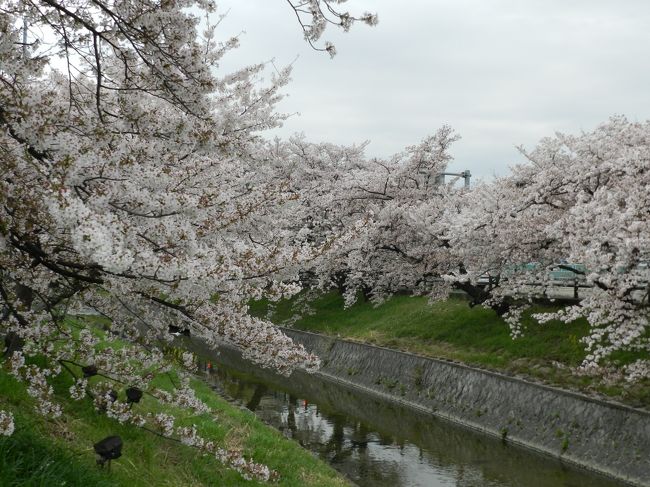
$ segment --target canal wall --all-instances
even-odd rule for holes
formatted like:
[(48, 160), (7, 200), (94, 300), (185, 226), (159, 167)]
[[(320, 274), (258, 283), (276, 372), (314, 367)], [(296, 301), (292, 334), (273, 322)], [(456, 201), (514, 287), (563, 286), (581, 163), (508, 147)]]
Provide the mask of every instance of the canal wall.
[(650, 486), (650, 413), (625, 406), (509, 376), (448, 361), (432, 359), (412, 354), (291, 329), (283, 329), (286, 334), (321, 358), (322, 366), (317, 375), (420, 410), (453, 422), (592, 470), (641, 486)]

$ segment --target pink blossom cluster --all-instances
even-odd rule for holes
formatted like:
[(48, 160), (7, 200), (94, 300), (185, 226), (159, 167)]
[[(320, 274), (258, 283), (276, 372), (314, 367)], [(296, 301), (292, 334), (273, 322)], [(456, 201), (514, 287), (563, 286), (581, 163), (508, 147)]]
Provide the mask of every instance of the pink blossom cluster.
[(7, 436), (11, 436), (15, 429), (13, 413), (1, 410), (0, 410), (0, 435)]

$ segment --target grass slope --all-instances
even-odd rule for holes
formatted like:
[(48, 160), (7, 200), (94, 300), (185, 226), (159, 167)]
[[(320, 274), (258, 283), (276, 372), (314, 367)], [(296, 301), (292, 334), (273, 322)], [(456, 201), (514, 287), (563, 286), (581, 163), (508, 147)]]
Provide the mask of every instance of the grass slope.
[[(167, 440), (135, 427), (121, 425), (116, 421), (96, 413), (89, 398), (76, 402), (70, 399), (67, 390), (73, 382), (66, 376), (57, 377), (54, 383), (56, 397), (64, 408), (64, 415), (57, 419), (46, 419), (34, 411), (34, 401), (27, 394), (24, 387), (3, 369), (0, 372), (0, 408), (14, 413), (16, 430), (11, 437), (0, 437), (0, 486), (170, 486), (236, 486), (265, 485), (243, 479), (236, 471), (225, 467), (211, 456), (203, 454), (192, 448)], [(242, 447), (245, 457), (263, 463), (280, 472), (280, 486), (342, 486), (348, 483), (327, 465), (319, 461), (293, 441), (285, 439), (280, 433), (257, 420), (253, 414), (234, 407), (215, 394), (206, 384), (196, 380), (193, 385), (197, 390), (197, 395), (212, 408), (213, 413), (195, 416), (171, 407), (162, 406), (146, 395), (141, 403), (134, 406), (141, 412), (158, 411), (175, 412), (178, 426), (196, 424), (201, 435), (231, 448)], [(122, 457), (112, 462), (110, 472), (95, 465), (94, 443), (110, 435), (120, 435), (124, 443)]]
[[(510, 336), (508, 325), (492, 310), (481, 307), (470, 308), (465, 298), (459, 297), (429, 304), (425, 297), (395, 296), (379, 306), (360, 301), (345, 310), (342, 296), (332, 291), (309, 302), (311, 311), (296, 319), (296, 300), (286, 300), (278, 303), (256, 302), (251, 304), (251, 313), (267, 317), (277, 324), (292, 322), (295, 328), (331, 335), (337, 335), (350, 339), (433, 357), (444, 358), (501, 371), (531, 376), (561, 386), (602, 393), (636, 406), (650, 407), (650, 384), (612, 384), (571, 373), (570, 369), (579, 365), (585, 357), (584, 347), (580, 340), (589, 330), (588, 323), (583, 319), (567, 324), (555, 320), (541, 326), (530, 317), (532, 313), (553, 310), (548, 307), (534, 306), (524, 317), (525, 329), (524, 336), (514, 340)], [(620, 353), (613, 358), (618, 364), (630, 362), (640, 355)]]

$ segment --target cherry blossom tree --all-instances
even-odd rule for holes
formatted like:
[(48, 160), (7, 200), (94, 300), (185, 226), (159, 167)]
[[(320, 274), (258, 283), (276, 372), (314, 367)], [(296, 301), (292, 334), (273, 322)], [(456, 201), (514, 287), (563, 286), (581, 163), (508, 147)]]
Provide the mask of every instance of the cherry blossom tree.
[[(381, 207), (368, 203), (368, 212), (376, 215), (374, 224), (349, 254), (358, 260), (350, 263), (351, 275), (370, 286), (376, 301), (401, 289), (427, 295), (433, 300), (444, 299), (452, 289), (460, 289), (470, 296), (470, 305), (490, 306), (507, 320), (514, 338), (522, 334), (521, 316), (534, 300), (544, 299), (549, 302), (556, 286), (552, 271), (563, 270), (572, 273), (589, 289), (576, 304), (554, 312), (534, 316), (542, 323), (552, 319), (571, 321), (579, 317), (587, 318), (592, 328), (584, 343), (588, 352), (583, 368), (595, 369), (618, 350), (648, 351), (650, 230), (649, 226), (648, 171), (650, 124), (633, 124), (622, 118), (614, 118), (591, 133), (544, 139), (534, 151), (527, 153), (528, 163), (513, 167), (511, 175), (478, 186), (471, 191), (458, 190), (448, 185), (419, 186), (412, 170), (406, 193), (391, 193), (388, 188), (400, 189), (400, 185), (385, 184), (386, 191), (377, 192)], [(626, 367), (628, 378), (635, 379), (650, 376), (647, 362), (638, 361)], [(449, 156), (442, 152), (431, 170), (443, 172)], [(401, 161), (400, 170), (409, 172), (409, 163)]]
[(345, 267), (341, 260), (358, 238), (366, 210), (365, 204), (350, 197), (351, 188), (367, 175), (368, 162), (364, 154), (365, 144), (347, 147), (326, 143), (311, 143), (303, 135), (291, 137), (285, 144), (277, 140), (269, 152), (275, 173), (286, 173), (286, 177), (290, 182), (290, 190), (296, 197), (292, 212), (296, 228), (296, 238), (301, 238), (320, 246), (324, 251), (306, 263), (301, 270), (303, 281), (308, 281), (310, 286), (318, 288), (328, 288), (334, 275), (338, 276)]
[(356, 217), (356, 237), (347, 248), (342, 249), (337, 257), (339, 264), (345, 271), (345, 296), (348, 303), (352, 302), (360, 292), (378, 302), (394, 292), (408, 290), (418, 293), (431, 293), (443, 283), (440, 278), (442, 270), (449, 268), (446, 239), (440, 226), (457, 189), (452, 185), (440, 184), (439, 175), (446, 170), (451, 157), (447, 149), (457, 138), (449, 127), (443, 127), (435, 134), (387, 160), (373, 159), (367, 160), (360, 170), (352, 173), (346, 184), (343, 208), (349, 214), (348, 219)]
[[(267, 322), (247, 315), (247, 303), (254, 298), (278, 299), (297, 292), (297, 271), (322, 251), (316, 243), (300, 238), (300, 224), (290, 217), (296, 196), (286, 171), (272, 165), (271, 149), (260, 133), (285, 119), (274, 107), (289, 76), (288, 68), (265, 79), (264, 64), (244, 67), (233, 73), (219, 73), (219, 61), (239, 43), (235, 37), (219, 43), (209, 19), (217, 7), (209, 0), (116, 1), (110, 0), (4, 0), (0, 1), (0, 239), (0, 329), (12, 374), (26, 382), (43, 415), (61, 415), (60, 406), (53, 401), (49, 378), (66, 370), (76, 377), (70, 393), (76, 400), (92, 394), (97, 409), (115, 418), (142, 426), (153, 420), (136, 416), (125, 402), (116, 400), (114, 387), (148, 392), (162, 401), (203, 410), (186, 380), (171, 394), (152, 387), (152, 378), (168, 369), (161, 350), (173, 337), (169, 330), (185, 330), (213, 345), (225, 341), (240, 347), (246, 357), (285, 373), (296, 367), (314, 368), (319, 361)], [(321, 0), (303, 3), (289, 2), (311, 44), (319, 39), (327, 22), (347, 30), (355, 18), (339, 10), (337, 1)], [(126, 340), (132, 344), (121, 349), (100, 348), (92, 327), (65, 319), (71, 310), (86, 307), (109, 319), (107, 340)], [(242, 464), (189, 430), (174, 429), (167, 419), (153, 419), (159, 428), (236, 465)], [(14, 430), (12, 415), (1, 412), (2, 435)], [(47, 357), (47, 366), (39, 367), (29, 359), (36, 354)], [(366, 13), (358, 19), (374, 25), (376, 18)], [(192, 363), (190, 355), (182, 357), (188, 366)]]
[[(522, 333), (521, 316), (534, 300), (551, 302), (556, 283), (552, 276), (556, 270), (568, 271), (588, 287), (578, 302), (557, 312), (534, 316), (542, 323), (553, 318), (568, 321), (584, 316), (592, 327), (584, 342), (588, 353), (583, 368), (595, 369), (619, 350), (648, 351), (650, 233), (648, 187), (650, 124), (631, 123), (623, 118), (614, 118), (591, 133), (544, 139), (533, 152), (523, 152), (529, 162), (514, 167), (511, 174), (467, 191), (452, 184), (440, 184), (436, 176), (444, 171), (450, 158), (448, 148), (455, 139), (448, 127), (389, 161), (355, 159), (353, 166), (337, 165), (344, 170), (329, 179), (339, 181), (327, 190), (337, 192), (328, 203), (332, 221), (353, 230), (352, 237), (309, 264), (317, 266), (322, 288), (344, 275), (346, 303), (350, 304), (365, 290), (376, 303), (398, 291), (427, 295), (433, 300), (444, 299), (453, 288), (467, 292), (471, 305), (486, 305), (505, 317), (515, 338)], [(647, 362), (639, 361), (625, 367), (629, 379), (649, 377)]]
[[(339, 287), (348, 305), (361, 296), (380, 302), (395, 292), (409, 292), (428, 295), (433, 299), (446, 297), (452, 287), (470, 289), (469, 283), (452, 283), (443, 277), (459, 270), (458, 255), (452, 249), (450, 239), (454, 221), (460, 218), (460, 206), (466, 204), (467, 189), (458, 187), (454, 180), (445, 184), (440, 178), (452, 158), (448, 149), (459, 137), (446, 125), (419, 144), (409, 147), (388, 159), (368, 158), (363, 154), (364, 146), (340, 147), (329, 144), (310, 144), (303, 138), (295, 138), (285, 145), (276, 144), (275, 154), (281, 161), (296, 160), (295, 191), (305, 193), (300, 199), (312, 241), (331, 242), (322, 254), (307, 262), (303, 270), (312, 276), (311, 285), (319, 289)], [(475, 293), (483, 293), (482, 286), (472, 286)]]
[[(515, 336), (522, 332), (519, 319), (526, 303), (534, 296), (546, 296), (554, 283), (550, 271), (560, 269), (571, 271), (591, 287), (575, 305), (568, 306), (556, 313), (536, 315), (541, 322), (556, 318), (567, 322), (583, 316), (590, 322), (591, 330), (585, 342), (588, 353), (584, 367), (595, 367), (617, 350), (648, 351), (650, 272), (647, 265), (650, 260), (650, 200), (647, 195), (650, 181), (650, 123), (633, 123), (617, 116), (594, 131), (576, 136), (559, 135), (544, 140), (530, 153), (523, 151), (529, 163), (514, 167), (511, 175), (483, 186), (467, 195), (455, 227), (451, 227), (450, 241), (464, 270), (447, 275), (449, 282), (475, 284), (486, 274), (493, 275), (493, 284), (483, 296), (487, 304), (502, 306)], [(647, 362), (639, 361), (627, 367), (628, 376), (633, 379), (650, 376)]]

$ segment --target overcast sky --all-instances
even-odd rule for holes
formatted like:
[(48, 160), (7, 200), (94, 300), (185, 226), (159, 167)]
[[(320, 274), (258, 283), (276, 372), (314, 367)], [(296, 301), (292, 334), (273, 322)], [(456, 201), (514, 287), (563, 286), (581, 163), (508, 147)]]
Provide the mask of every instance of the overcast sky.
[(521, 160), (515, 146), (534, 147), (539, 139), (557, 132), (574, 133), (592, 129), (613, 114), (624, 114), (631, 120), (644, 121), (650, 117), (650, 0), (350, 0), (345, 4), (352, 13), (376, 12), (381, 22), (373, 28), (358, 23), (347, 35), (329, 28), (322, 39), (334, 42), (339, 54), (333, 59), (306, 46), (293, 13), (284, 0), (219, 0), (220, 11), (230, 11), (217, 32), (224, 37), (245, 31), (241, 38), (241, 48), (229, 54), (222, 65), (225, 71), (242, 65), (274, 59), (277, 67), (293, 63), (292, 83), (284, 90), (288, 97), (279, 104), (280, 111), (301, 113), (287, 121), (280, 131), (281, 136), (303, 131), (310, 140), (347, 144), (369, 140), (368, 155), (386, 157), (420, 141), (443, 124), (451, 125), (463, 138), (452, 147), (454, 170), (470, 169), (473, 174), (484, 179), (506, 174), (510, 165)]

